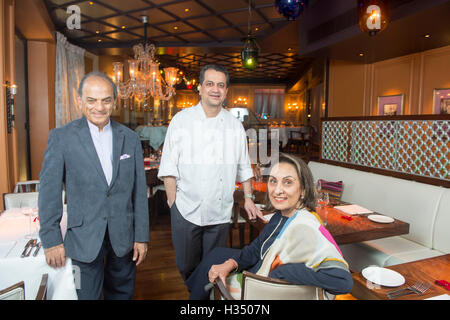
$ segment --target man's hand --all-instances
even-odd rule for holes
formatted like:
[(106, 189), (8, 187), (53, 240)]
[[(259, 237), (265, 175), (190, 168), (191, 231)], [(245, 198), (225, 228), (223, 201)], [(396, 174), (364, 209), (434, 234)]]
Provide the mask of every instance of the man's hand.
[(263, 215), (261, 211), (256, 207), (253, 201), (249, 198), (245, 198), (244, 203), (244, 208), (246, 211), (248, 215), (249, 220), (254, 220), (258, 217), (260, 217), (262, 219), (263, 219)]
[(144, 242), (135, 242), (134, 244), (133, 261), (136, 261), (137, 259), (136, 266), (137, 266), (142, 263), (145, 259), (147, 254), (148, 246), (148, 244)]
[(163, 178), (164, 180), (164, 184), (166, 192), (167, 198), (167, 202), (170, 208), (172, 207), (176, 199), (176, 192), (177, 188), (176, 183), (176, 178), (172, 176), (167, 176)]
[(54, 246), (43, 250), (46, 258), (46, 261), (49, 266), (53, 268), (57, 268), (64, 267), (66, 258), (64, 244), (59, 244), (61, 245)]

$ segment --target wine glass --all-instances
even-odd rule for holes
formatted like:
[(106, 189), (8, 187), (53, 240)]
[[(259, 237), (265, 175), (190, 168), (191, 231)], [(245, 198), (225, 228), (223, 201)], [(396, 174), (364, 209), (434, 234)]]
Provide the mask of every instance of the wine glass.
[(19, 206), (21, 209), (22, 213), (26, 216), (28, 216), (28, 231), (26, 235), (25, 234), (25, 238), (30, 239), (32, 239), (36, 237), (35, 231), (33, 227), (33, 219), (38, 216), (37, 215), (37, 208), (33, 208), (30, 204), (29, 201), (20, 201)]
[(323, 220), (324, 225), (326, 226), (327, 224), (328, 216), (328, 212), (327, 207), (329, 203), (329, 194), (326, 192), (318, 192), (317, 202), (317, 206), (319, 207), (323, 214), (324, 219)]
[(321, 180), (320, 179), (318, 180), (317, 181), (315, 186), (317, 194), (319, 194), (321, 191), (321, 186), (322, 188), (321, 184)]

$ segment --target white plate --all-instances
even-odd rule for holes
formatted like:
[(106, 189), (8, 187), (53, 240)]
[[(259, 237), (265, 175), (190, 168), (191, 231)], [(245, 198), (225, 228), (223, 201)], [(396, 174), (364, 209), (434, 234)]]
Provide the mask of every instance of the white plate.
[(394, 222), (394, 220), (393, 218), (381, 215), (369, 215), (368, 218), (369, 220), (380, 223), (390, 223)]
[(389, 287), (395, 287), (403, 285), (405, 283), (405, 279), (402, 275), (395, 271), (388, 269), (375, 266), (371, 266), (366, 268), (362, 270), (362, 275), (368, 280), (376, 284)]

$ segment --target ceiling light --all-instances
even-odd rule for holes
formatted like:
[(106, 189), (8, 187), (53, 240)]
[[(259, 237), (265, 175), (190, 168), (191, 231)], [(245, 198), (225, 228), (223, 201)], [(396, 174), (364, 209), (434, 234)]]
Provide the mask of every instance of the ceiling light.
[(423, 37), (428, 38), (432, 37), (431, 36), (430, 34), (427, 34)]
[(90, 0), (89, 5), (93, 6), (91, 5), (95, 4), (91, 1)]
[(189, 8), (185, 8), (184, 10), (185, 12), (189, 12), (191, 10)]
[(125, 29), (127, 27), (125, 26), (121, 26), (122, 29)]
[(359, 53), (359, 56), (362, 56), (360, 57), (364, 56), (364, 53)]
[(241, 52), (241, 61), (242, 65), (245, 69), (254, 70), (258, 65), (258, 57), (260, 49), (257, 43), (255, 38), (251, 34), (250, 24), (251, 18), (251, 0), (247, 3), (249, 3), (249, 7), (248, 30), (248, 36), (243, 39), (244, 43), (244, 47)]
[(101, 32), (98, 30), (96, 30), (95, 33), (98, 34)]
[(385, 0), (358, 0), (358, 22), (359, 26), (362, 31), (367, 33), (371, 36), (375, 35), (379, 32), (385, 29), (388, 23), (388, 6)]
[(174, 26), (173, 28), (174, 30), (178, 30), (178, 26)]
[(98, 42), (102, 42), (102, 40), (100, 39), (98, 39)]
[(297, 16), (301, 14), (305, 9), (306, 5), (307, 7), (308, 1), (306, 0), (276, 0), (275, 5), (278, 10), (278, 12), (284, 16), (289, 20), (295, 20)]
[(242, 66), (247, 69), (251, 69), (249, 70), (255, 69), (258, 65), (259, 46), (256, 42), (255, 38), (250, 35), (248, 35), (246, 39), (245, 37), (245, 42), (244, 47), (241, 52), (241, 58)]
[(155, 58), (156, 48), (154, 44), (147, 43), (147, 30), (148, 16), (141, 16), (144, 27), (144, 43), (133, 46), (134, 55), (134, 59), (128, 60), (129, 79), (123, 77), (123, 62), (114, 62), (113, 65), (117, 89), (118, 93), (118, 97), (126, 101), (130, 98), (134, 98), (138, 101), (145, 101), (151, 97), (157, 100), (168, 100), (175, 95), (175, 87), (177, 80), (178, 68), (170, 67), (160, 70), (159, 61)]

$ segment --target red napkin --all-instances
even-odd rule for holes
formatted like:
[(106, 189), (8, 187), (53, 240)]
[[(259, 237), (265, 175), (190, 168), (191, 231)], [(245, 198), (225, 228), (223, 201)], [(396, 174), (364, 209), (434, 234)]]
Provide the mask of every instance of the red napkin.
[(445, 280), (437, 280), (436, 279), (435, 284), (445, 287), (448, 290), (450, 290), (450, 283)]
[(352, 221), (353, 219), (351, 216), (343, 215), (340, 217), (343, 219), (349, 220), (347, 221)]

